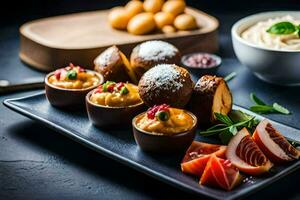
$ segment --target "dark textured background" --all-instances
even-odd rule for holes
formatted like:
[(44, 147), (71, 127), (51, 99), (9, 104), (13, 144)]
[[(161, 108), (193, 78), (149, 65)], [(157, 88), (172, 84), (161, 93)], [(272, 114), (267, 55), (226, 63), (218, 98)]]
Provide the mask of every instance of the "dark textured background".
[[(172, 197), (176, 199), (194, 199), (191, 195), (155, 180), (94, 152), (26, 118), (15, 113), (0, 105), (0, 199), (112, 199), (159, 199)], [(248, 72), (235, 60), (230, 37), (230, 28), (233, 23), (240, 18), (260, 11), (279, 10), (300, 10), (300, 4), (298, 0), (277, 1), (265, 0), (239, 1), (201, 0), (194, 0), (187, 3), (218, 17), (221, 23), (220, 32), (220, 40), (221, 48), (219, 53), (224, 59), (225, 63), (223, 67), (229, 66), (234, 68), (236, 72), (243, 71), (245, 79), (242, 85), (236, 85), (234, 79), (230, 84), (234, 97), (235, 103), (244, 106), (249, 106), (250, 102), (248, 98), (249, 91), (254, 91), (268, 101), (277, 101), (285, 105), (295, 113), (290, 116), (271, 115), (272, 119), (300, 128), (300, 87), (288, 88), (274, 86), (261, 82)], [(18, 26), (28, 20), (49, 16), (83, 11), (108, 8), (126, 1), (92, 0), (86, 1), (78, 0), (15, 1), (5, 1), (6, 5), (2, 1), (0, 16), (0, 79), (6, 78), (13, 82), (34, 77), (42, 77), (44, 74), (27, 67), (18, 60)], [(299, 183), (300, 173), (296, 172), (248, 198), (252, 199), (300, 199)], [(37, 91), (27, 92), (3, 95), (0, 96), (0, 102), (7, 98), (27, 95)]]

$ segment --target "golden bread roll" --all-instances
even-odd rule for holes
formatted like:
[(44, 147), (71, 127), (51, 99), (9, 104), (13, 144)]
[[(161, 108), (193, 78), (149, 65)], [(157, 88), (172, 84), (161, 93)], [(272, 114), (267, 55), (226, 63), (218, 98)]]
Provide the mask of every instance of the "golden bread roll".
[(167, 25), (163, 26), (161, 30), (163, 31), (161, 32), (168, 34), (168, 33), (172, 33), (176, 32), (176, 28), (174, 26), (170, 25)]
[(144, 11), (143, 6), (143, 2), (142, 2), (138, 0), (133, 0), (129, 1), (126, 5), (125, 8), (130, 18), (131, 18), (136, 15)]
[(166, 25), (172, 25), (174, 21), (174, 17), (173, 14), (165, 12), (159, 12), (154, 15), (154, 17), (155, 21), (158, 28), (161, 28)]
[(100, 54), (99, 56), (95, 58), (94, 63), (95, 67), (94, 70), (102, 74), (106, 82), (107, 81), (124, 82), (131, 81), (135, 83), (137, 82), (135, 75), (132, 74), (130, 65), (128, 60), (120, 50), (116, 46), (112, 46), (107, 49)]
[(189, 110), (197, 116), (198, 122), (201, 125), (206, 125), (217, 122), (215, 115), (215, 113), (220, 113), (226, 115), (231, 111), (233, 102), (232, 95), (230, 90), (226, 82), (223, 78), (209, 75), (203, 75), (198, 81), (194, 87), (192, 96), (187, 106), (188, 110)]
[(130, 18), (125, 8), (121, 7), (114, 7), (110, 12), (108, 16), (108, 20), (111, 26), (114, 28), (123, 30), (126, 29), (128, 23), (130, 19)]
[(177, 29), (182, 30), (189, 30), (196, 29), (198, 27), (195, 17), (189, 14), (182, 14), (180, 15), (179, 15), (175, 18), (174, 25)]
[(162, 10), (163, 12), (167, 12), (173, 14), (175, 16), (184, 12), (186, 6), (185, 1), (179, 0), (169, 0), (163, 5)]
[(155, 19), (154, 21), (154, 16), (152, 13), (144, 12), (146, 13), (142, 13), (138, 14), (131, 19), (128, 24), (127, 29), (129, 33), (137, 35), (140, 35), (148, 33), (152, 31), (156, 28)]
[(164, 3), (164, 0), (145, 0), (143, 6), (144, 4), (144, 9), (147, 13), (148, 12), (156, 13), (160, 11)]
[(154, 66), (158, 64), (164, 63), (175, 64), (180, 64), (180, 58), (181, 58), (179, 50), (173, 45), (167, 42), (158, 40), (155, 40), (151, 41), (147, 41), (140, 44), (135, 47), (132, 52), (130, 58), (130, 63), (138, 79), (148, 70)]

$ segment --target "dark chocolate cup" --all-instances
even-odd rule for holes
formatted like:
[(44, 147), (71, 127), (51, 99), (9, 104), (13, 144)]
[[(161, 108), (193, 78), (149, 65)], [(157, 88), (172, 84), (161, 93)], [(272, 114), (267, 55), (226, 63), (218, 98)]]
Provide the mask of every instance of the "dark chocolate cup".
[(72, 89), (60, 88), (56, 86), (55, 86), (48, 82), (48, 78), (54, 74), (54, 72), (52, 72), (46, 75), (45, 80), (45, 86), (46, 96), (51, 105), (58, 107), (69, 108), (76, 109), (81, 107), (84, 108), (85, 102), (85, 98), (87, 94), (88, 93), (103, 83), (104, 79), (102, 75), (98, 73), (91, 70), (86, 70), (95, 73), (98, 77), (100, 82), (96, 85), (88, 88), (80, 89)]
[(95, 91), (90, 91), (86, 96), (86, 107), (89, 119), (93, 124), (99, 127), (105, 127), (110, 126), (110, 128), (114, 128), (113, 125), (123, 126), (127, 125), (127, 126), (131, 124), (132, 119), (139, 113), (146, 110), (146, 108), (143, 102), (139, 103), (139, 104), (123, 107), (112, 107), (100, 105), (94, 103), (90, 101), (90, 98), (91, 94)]
[(136, 126), (136, 121), (138, 117), (146, 113), (144, 112), (136, 116), (132, 121), (133, 131), (134, 137), (136, 142), (143, 151), (151, 152), (164, 153), (170, 153), (174, 152), (185, 151), (190, 145), (194, 139), (195, 137), (197, 125), (197, 117), (193, 114), (192, 113), (187, 111), (188, 114), (194, 119), (194, 123), (193, 127), (189, 130), (178, 134), (169, 136), (167, 135), (162, 135), (150, 133), (141, 129)]

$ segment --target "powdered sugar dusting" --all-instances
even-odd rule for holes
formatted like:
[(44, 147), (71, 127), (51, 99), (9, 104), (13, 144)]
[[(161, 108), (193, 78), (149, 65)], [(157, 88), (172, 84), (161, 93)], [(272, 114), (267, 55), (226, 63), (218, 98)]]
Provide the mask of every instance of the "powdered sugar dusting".
[[(159, 64), (149, 70), (144, 74), (143, 78), (144, 82), (143, 86), (144, 86), (153, 92), (154, 96), (162, 95), (159, 91), (165, 90), (163, 91), (167, 91), (171, 90), (173, 92), (175, 92), (179, 90), (183, 87), (183, 83), (185, 80), (181, 78), (181, 76), (180, 71), (175, 68), (179, 68), (175, 65), (169, 64)], [(156, 89), (159, 88), (159, 90)]]
[(114, 50), (115, 52), (115, 47), (111, 47), (107, 49), (103, 52), (97, 57), (96, 58), (94, 61), (95, 66), (96, 65), (103, 66), (109, 65), (108, 64), (111, 60), (111, 55), (112, 57)]
[(141, 44), (139, 49), (138, 56), (144, 59), (145, 60), (162, 60), (166, 58), (169, 58), (176, 55), (178, 53), (178, 49), (176, 47), (169, 43), (162, 41), (156, 40), (152, 40), (154, 41), (148, 41)]

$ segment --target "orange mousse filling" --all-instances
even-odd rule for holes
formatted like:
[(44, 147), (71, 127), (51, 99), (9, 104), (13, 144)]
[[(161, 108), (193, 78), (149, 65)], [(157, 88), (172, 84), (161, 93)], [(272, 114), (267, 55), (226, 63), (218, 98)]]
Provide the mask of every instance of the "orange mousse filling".
[(90, 71), (86, 71), (86, 70), (78, 66), (74, 66), (73, 64), (68, 65), (70, 66), (56, 70), (53, 75), (52, 75), (48, 78), (48, 82), (53, 85), (60, 88), (71, 89), (83, 89), (92, 87), (98, 85), (98, 84), (100, 80), (98, 76), (94, 73)]
[(142, 101), (140, 97), (138, 92), (138, 88), (136, 85), (129, 83), (117, 83), (110, 81), (108, 81), (102, 85), (99, 86), (92, 94), (90, 98), (90, 101), (96, 104), (105, 106), (114, 107), (126, 107), (139, 104), (143, 102)]
[(195, 120), (187, 111), (180, 109), (175, 108), (171, 108), (164, 104), (163, 105), (155, 106), (151, 108), (144, 114), (139, 116), (136, 121), (136, 126), (140, 129), (153, 134), (162, 135), (174, 135), (188, 131), (192, 129), (195, 125)]

